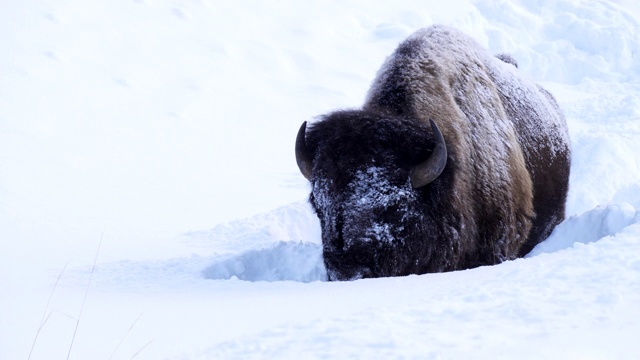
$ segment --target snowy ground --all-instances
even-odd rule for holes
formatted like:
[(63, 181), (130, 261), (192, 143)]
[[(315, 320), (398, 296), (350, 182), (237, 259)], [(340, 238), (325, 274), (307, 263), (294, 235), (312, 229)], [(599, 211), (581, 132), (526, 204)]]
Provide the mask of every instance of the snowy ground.
[[(417, 0), (371, 5), (347, 1), (224, 2), (220, 1), (30, 1), (6, 2), (0, 15), (0, 359), (134, 359), (303, 358), (513, 358), (640, 359), (640, 140), (640, 3), (635, 1), (545, 0), (452, 0), (429, 5)], [(294, 162), (293, 143), (300, 122), (334, 109), (359, 106), (378, 67), (401, 40), (418, 28), (439, 22), (460, 28), (495, 53), (512, 53), (522, 69), (554, 93), (568, 117), (574, 154), (567, 220), (525, 259), (461, 272), (337, 283), (323, 282), (319, 226), (305, 201), (308, 189)]]

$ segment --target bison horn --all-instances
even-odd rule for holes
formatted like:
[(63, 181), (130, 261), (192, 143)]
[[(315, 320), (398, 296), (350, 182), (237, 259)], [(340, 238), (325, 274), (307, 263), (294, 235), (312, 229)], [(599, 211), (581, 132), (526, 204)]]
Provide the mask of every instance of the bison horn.
[(447, 158), (447, 153), (445, 141), (439, 129), (433, 120), (430, 119), (432, 129), (436, 143), (431, 155), (428, 159), (412, 168), (410, 172), (410, 177), (413, 188), (420, 188), (430, 183), (440, 175), (446, 166)]
[(301, 126), (298, 132), (296, 139), (295, 149), (296, 161), (299, 168), (303, 176), (309, 180), (311, 180), (312, 164), (311, 157), (309, 152), (306, 146), (306, 141), (305, 137), (306, 129), (307, 122), (305, 121)]

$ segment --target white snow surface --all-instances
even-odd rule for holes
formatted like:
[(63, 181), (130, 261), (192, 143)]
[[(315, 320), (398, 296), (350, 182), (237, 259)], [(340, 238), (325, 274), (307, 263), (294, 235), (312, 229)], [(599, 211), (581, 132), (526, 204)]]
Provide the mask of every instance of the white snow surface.
[[(29, 0), (5, 2), (0, 15), (0, 359), (147, 359), (348, 358), (491, 359), (640, 359), (640, 120), (640, 2), (629, 0), (452, 0), (444, 2), (403, 1), (367, 3), (352, 1), (132, 1)], [(566, 220), (525, 258), (467, 271), (336, 283), (325, 282), (318, 220), (305, 200), (310, 189), (294, 163), (293, 144), (299, 123), (335, 109), (360, 106), (379, 67), (401, 41), (417, 29), (437, 23), (453, 26), (470, 35), (493, 53), (511, 53), (525, 72), (555, 95), (569, 123), (573, 158)]]

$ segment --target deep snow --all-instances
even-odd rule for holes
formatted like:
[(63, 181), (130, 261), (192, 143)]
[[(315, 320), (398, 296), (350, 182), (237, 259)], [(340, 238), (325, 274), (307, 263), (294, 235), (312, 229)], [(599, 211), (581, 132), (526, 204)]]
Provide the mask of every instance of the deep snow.
[[(540, 0), (454, 0), (427, 5), (415, 0), (363, 6), (351, 1), (262, 2), (142, 1), (32, 1), (4, 3), (0, 16), (0, 318), (0, 359), (27, 359), (33, 346), (32, 359), (66, 358), (77, 326), (70, 359), (103, 359), (320, 358), (640, 358), (640, 220), (640, 16), (640, 6), (636, 1)], [(445, 23), (468, 33), (494, 53), (512, 53), (521, 69), (554, 93), (566, 115), (572, 141), (573, 159), (567, 220), (525, 259), (461, 272), (337, 283), (324, 283), (318, 222), (305, 200), (309, 190), (294, 161), (293, 144), (300, 122), (335, 109), (360, 106), (377, 70), (399, 42), (415, 30), (434, 23)]]

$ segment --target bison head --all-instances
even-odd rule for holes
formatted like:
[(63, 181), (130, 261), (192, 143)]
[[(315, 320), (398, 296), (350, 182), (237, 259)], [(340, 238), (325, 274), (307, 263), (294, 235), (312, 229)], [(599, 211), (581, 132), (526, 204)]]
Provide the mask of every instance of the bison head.
[(435, 224), (430, 224), (424, 215), (428, 212), (434, 189), (430, 185), (444, 170), (447, 160), (447, 152), (443, 137), (435, 123), (431, 120), (431, 127), (414, 120), (363, 111), (341, 111), (325, 116), (307, 130), (305, 121), (298, 132), (295, 149), (297, 162), (301, 172), (312, 183), (310, 201), (321, 222), (323, 245), (323, 256), (330, 280), (346, 280), (370, 277), (393, 276), (424, 272), (425, 263), (433, 249), (425, 236)]

